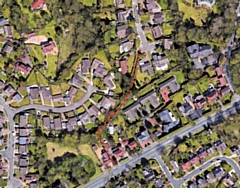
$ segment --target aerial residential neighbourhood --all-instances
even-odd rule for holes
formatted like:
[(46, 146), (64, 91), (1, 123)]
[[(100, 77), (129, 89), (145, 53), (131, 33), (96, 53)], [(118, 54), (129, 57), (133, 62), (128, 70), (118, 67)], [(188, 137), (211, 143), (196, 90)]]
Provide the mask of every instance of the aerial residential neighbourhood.
[(240, 187), (240, 62), (240, 4), (238, 0), (85, 0), (70, 1), (58, 0), (0, 0), (0, 187), (17, 188), (73, 188), (77, 187), (96, 188), (206, 188)]

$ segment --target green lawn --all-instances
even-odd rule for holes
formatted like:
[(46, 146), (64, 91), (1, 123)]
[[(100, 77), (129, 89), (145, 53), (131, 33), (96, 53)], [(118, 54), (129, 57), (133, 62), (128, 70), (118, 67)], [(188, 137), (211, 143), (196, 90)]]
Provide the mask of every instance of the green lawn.
[(33, 61), (33, 64), (38, 64), (40, 64), (38, 63), (43, 64), (45, 58), (43, 53), (42, 52), (41, 47), (39, 46), (33, 45), (29, 45), (30, 47), (31, 52), (30, 50), (30, 56), (34, 57), (38, 59), (38, 61), (39, 62), (35, 63), (35, 61)]
[(91, 97), (91, 98), (94, 102), (98, 103), (102, 97), (102, 95), (97, 94), (93, 94)]
[(145, 23), (150, 21), (150, 18), (148, 14), (147, 13), (145, 14), (140, 16), (142, 24), (143, 23)]
[(34, 70), (32, 70), (27, 79), (28, 86), (29, 85), (37, 85), (38, 83), (37, 82), (37, 78)]
[(84, 113), (85, 112), (85, 108), (82, 106), (76, 109), (76, 110), (78, 114)]
[(82, 3), (82, 4), (90, 7), (97, 4), (97, 0), (79, 0), (77, 1)]
[(65, 105), (65, 103), (63, 102), (54, 102), (54, 107), (64, 107)]
[(129, 27), (133, 28), (134, 30), (136, 27), (136, 25), (134, 21), (129, 22), (127, 23)]
[(61, 89), (59, 85), (55, 85), (51, 84), (50, 86), (49, 84), (51, 91), (52, 96), (53, 95), (60, 94), (62, 93)]
[(139, 48), (140, 46), (140, 42), (141, 42), (139, 38), (138, 37), (135, 41), (135, 48)]
[(186, 94), (182, 91), (178, 92), (171, 96), (171, 97), (175, 104), (179, 103), (183, 104), (183, 95)]
[(86, 129), (90, 130), (95, 127), (95, 124), (93, 123), (88, 123), (90, 124), (86, 124), (85, 127)]
[(109, 46), (109, 53), (118, 53), (120, 51), (120, 47), (119, 44), (113, 44)]
[(122, 89), (120, 85), (119, 84), (119, 83), (114, 84), (116, 85), (116, 89), (115, 87), (114, 91), (116, 94), (121, 94), (122, 93)]
[(170, 35), (171, 34), (173, 30), (173, 26), (169, 23), (163, 23), (163, 35)]
[(183, 71), (179, 71), (175, 72), (171, 72), (167, 74), (167, 78), (166, 79), (170, 78), (172, 76), (176, 76), (178, 83), (181, 84), (185, 81), (185, 78), (182, 72)]
[(132, 7), (132, 0), (125, 0), (127, 8), (128, 7)]
[(157, 1), (161, 7), (163, 9), (167, 9), (168, 7), (168, 1), (166, 0), (157, 0)]
[(10, 106), (15, 107), (19, 107), (24, 106), (30, 104), (29, 98), (27, 97), (24, 98), (24, 99), (17, 103), (15, 102), (11, 103)]
[(127, 129), (125, 125), (125, 123), (124, 118), (120, 115), (116, 116), (116, 117), (113, 121), (114, 126), (115, 125), (118, 125), (119, 126), (125, 130)]
[(52, 38), (52, 40), (55, 40), (56, 35), (55, 28), (57, 24), (56, 24), (55, 20), (51, 20), (45, 27), (44, 25), (44, 29), (39, 31), (38, 34), (40, 35), (44, 35), (48, 38)]
[(102, 19), (115, 20), (117, 19), (116, 16), (117, 15), (112, 13), (108, 11), (107, 12), (93, 13), (93, 18), (97, 18), (97, 17)]
[(127, 60), (128, 72), (131, 73), (132, 71), (133, 65), (134, 67), (135, 58), (135, 54), (131, 55)]
[(147, 32), (146, 37), (149, 42), (154, 42), (155, 40), (152, 33), (148, 33)]
[(88, 109), (91, 105), (91, 102), (88, 100), (85, 104), (85, 105)]
[(57, 64), (57, 59), (58, 57), (54, 55), (49, 55), (51, 54), (47, 55), (47, 60), (48, 64), (47, 68), (48, 66), (46, 73), (47, 76), (50, 77), (54, 78), (56, 76)]
[(104, 63), (104, 67), (108, 70), (112, 70), (110, 69), (112, 68), (108, 61), (108, 59), (105, 52), (103, 51), (105, 50), (99, 50), (95, 56), (94, 54), (94, 58), (96, 58), (103, 62)]
[(79, 89), (78, 89), (76, 94), (73, 100), (74, 103), (78, 101), (83, 98), (83, 97), (85, 94), (85, 92)]
[(136, 72), (136, 78), (140, 85), (144, 85), (145, 84), (145, 80), (147, 79), (151, 80), (151, 76), (149, 76), (149, 75), (145, 73), (141, 73), (140, 69), (138, 68)]
[(153, 85), (145, 85), (147, 86), (142, 89), (138, 91), (137, 96), (138, 97), (140, 97), (144, 95), (152, 90), (153, 90)]
[(191, 94), (194, 95), (194, 94), (199, 92), (196, 86), (188, 84), (183, 88)]
[(62, 91), (62, 93), (64, 93), (69, 90), (70, 86), (68, 83), (64, 82), (63, 81), (60, 85), (60, 87)]
[(48, 86), (48, 81), (46, 77), (40, 72), (39, 71), (37, 75), (36, 73), (37, 80), (39, 85), (42, 86)]
[(102, 0), (102, 5), (103, 7), (114, 6), (114, 0)]
[(198, 85), (201, 91), (201, 92), (205, 92), (209, 87), (210, 82), (211, 84), (211, 79), (206, 76), (205, 76), (198, 81)]
[(111, 43), (111, 39), (115, 39), (116, 37), (116, 27), (114, 26), (104, 34), (104, 44), (108, 44)]
[(27, 90), (25, 89), (23, 90), (18, 90), (20, 94), (24, 97), (27, 96)]

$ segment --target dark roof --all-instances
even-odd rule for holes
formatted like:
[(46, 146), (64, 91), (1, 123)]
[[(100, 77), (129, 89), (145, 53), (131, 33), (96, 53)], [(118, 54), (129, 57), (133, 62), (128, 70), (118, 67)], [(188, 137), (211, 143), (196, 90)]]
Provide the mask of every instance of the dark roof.
[(132, 104), (127, 107), (128, 108), (123, 109), (124, 114), (126, 114), (129, 118), (130, 120), (134, 120), (138, 118), (137, 112), (138, 111), (136, 110), (141, 111), (141, 104), (140, 106), (139, 102), (136, 102)]
[(139, 133), (136, 134), (136, 136), (138, 140), (140, 143), (145, 141), (146, 140), (150, 138), (150, 136), (147, 130), (143, 131)]
[(207, 56), (213, 53), (212, 49), (210, 45), (203, 45), (195, 44), (193, 45), (192, 45), (188, 47), (187, 46), (187, 51), (190, 57), (190, 58), (194, 58)]
[(89, 72), (90, 64), (91, 64), (89, 59), (82, 59), (81, 70), (83, 74), (85, 74)]
[(177, 80), (175, 76), (172, 76), (172, 77), (165, 81), (159, 85), (160, 89), (161, 90), (167, 88), (165, 87), (169, 87), (169, 89), (170, 89), (172, 93), (174, 93), (180, 89), (180, 87), (178, 83), (177, 84)]
[(62, 128), (61, 119), (59, 118), (54, 118), (54, 124), (55, 130), (62, 130)]
[(31, 97), (33, 100), (37, 100), (39, 95), (39, 88), (37, 87), (31, 87), (30, 89), (30, 93)]
[(159, 106), (159, 102), (157, 100), (157, 95), (155, 91), (153, 90), (149, 92), (143, 96), (139, 98), (140, 103), (143, 103), (141, 104), (146, 105), (147, 101), (149, 101), (154, 108), (157, 108)]
[(219, 166), (215, 167), (212, 171), (213, 173), (216, 178), (220, 178), (224, 175), (224, 171), (222, 170), (221, 166)]
[(149, 74), (147, 75), (151, 75), (154, 74), (153, 67), (152, 68), (152, 64), (149, 60), (148, 62), (146, 62), (142, 64), (140, 64), (140, 67), (142, 72), (146, 72)]
[(162, 24), (164, 21), (164, 17), (163, 12), (158, 12), (160, 13), (155, 13), (153, 17), (153, 22), (156, 24)]
[(46, 117), (43, 117), (43, 125), (45, 129), (50, 129), (50, 118), (48, 116), (44, 116)]
[(163, 123), (163, 132), (164, 132), (168, 133), (170, 129), (171, 129), (177, 126), (180, 122), (179, 120), (176, 120), (172, 113), (168, 110), (165, 110), (161, 112), (160, 111), (159, 116), (160, 118)]

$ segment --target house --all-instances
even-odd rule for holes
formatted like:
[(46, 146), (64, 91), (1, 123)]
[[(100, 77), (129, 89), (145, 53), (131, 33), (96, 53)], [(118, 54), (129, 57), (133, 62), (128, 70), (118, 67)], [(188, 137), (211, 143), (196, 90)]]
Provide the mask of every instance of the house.
[(37, 87), (30, 87), (30, 95), (32, 100), (37, 100), (39, 96), (39, 88)]
[(21, 155), (20, 154), (19, 161), (19, 166), (22, 167), (27, 167), (29, 164), (29, 160), (27, 156)]
[(186, 172), (191, 168), (191, 164), (188, 160), (187, 162), (182, 164), (182, 167), (185, 172)]
[(128, 25), (120, 25), (122, 26), (117, 26), (117, 36), (120, 38), (125, 38), (127, 35)]
[(202, 65), (216, 65), (218, 60), (217, 61), (217, 56), (215, 55), (211, 55), (206, 57), (201, 58), (201, 61)]
[(163, 12), (157, 12), (159, 13), (155, 13), (153, 16), (153, 23), (156, 24), (162, 24), (164, 21), (164, 17)]
[(56, 49), (56, 44), (52, 41), (45, 41), (47, 42), (42, 42), (41, 45), (43, 54), (47, 55), (48, 54), (52, 54), (50, 53), (54, 52), (55, 47)]
[(35, 32), (29, 32), (31, 33), (24, 34), (24, 37), (28, 38), (28, 39), (37, 35), (36, 34)]
[(230, 93), (231, 91), (229, 87), (227, 86), (222, 88), (221, 87), (220, 94), (221, 97)]
[(116, 11), (117, 17), (117, 21), (121, 23), (122, 22), (126, 22), (127, 20), (128, 12), (125, 10), (120, 10), (122, 9)]
[(121, 70), (122, 74), (126, 74), (128, 72), (127, 65), (127, 61), (125, 60), (121, 60), (120, 63)]
[(124, 148), (120, 147), (115, 147), (117, 148), (112, 149), (113, 156), (118, 160), (122, 157), (124, 156), (125, 152)]
[(198, 148), (197, 154), (200, 160), (203, 160), (207, 158), (208, 156), (208, 155), (207, 151), (202, 148), (200, 148), (199, 150)]
[(151, 63), (149, 60), (148, 62), (140, 63), (140, 68), (142, 73), (148, 73), (146, 74), (150, 75), (154, 74), (153, 68)]
[(223, 75), (223, 72), (222, 67), (218, 67), (216, 68), (215, 69), (216, 75), (219, 77)]
[(85, 74), (89, 73), (89, 70), (91, 65), (90, 60), (85, 58), (86, 59), (82, 59), (81, 70), (82, 73)]
[(18, 152), (21, 154), (27, 154), (28, 152), (28, 146), (26, 145), (18, 145)]
[(207, 97), (207, 102), (212, 102), (218, 97), (218, 93), (213, 87), (209, 87), (207, 91), (204, 92), (204, 96)]
[(212, 155), (213, 154), (215, 153), (215, 148), (210, 146), (206, 149), (206, 150), (208, 154)]
[(221, 166), (216, 166), (218, 167), (215, 167), (212, 171), (215, 177), (219, 180), (220, 180), (225, 173), (223, 169), (222, 170)]
[(50, 88), (48, 87), (41, 87), (40, 90), (41, 94), (42, 92), (42, 97), (44, 102), (50, 101), (51, 93)]
[(4, 47), (3, 48), (2, 52), (10, 54), (13, 52), (13, 46), (9, 43), (5, 43)]
[(206, 174), (206, 179), (209, 184), (210, 182), (210, 184), (215, 182), (216, 180), (213, 174), (209, 172), (209, 173)]
[(240, 156), (240, 149), (238, 145), (237, 145), (235, 146), (234, 146), (230, 148), (232, 155)]
[(115, 88), (116, 87), (113, 81), (113, 76), (111, 75), (109, 75), (104, 78), (104, 84), (109, 88), (107, 89), (111, 89), (110, 90)]
[(196, 109), (203, 109), (204, 105), (207, 103), (205, 98), (199, 93), (197, 93), (193, 95), (193, 98), (192, 96), (195, 106)]
[(130, 41), (126, 40), (122, 42), (120, 46), (120, 53), (127, 52), (131, 50), (134, 44), (132, 41)]
[(228, 187), (233, 187), (233, 186), (235, 183), (235, 181), (231, 175), (227, 174), (223, 179), (223, 183)]
[(172, 48), (173, 43), (172, 39), (164, 39), (163, 41), (163, 45), (165, 50), (171, 50)]
[(68, 131), (72, 131), (74, 126), (78, 125), (77, 124), (77, 118), (76, 117), (72, 117), (68, 119), (67, 126)]
[(62, 126), (61, 119), (59, 118), (54, 118), (53, 122), (54, 120), (54, 126), (55, 130), (62, 130)]
[(94, 105), (92, 105), (88, 110), (88, 111), (90, 115), (90, 116), (94, 116), (97, 117), (101, 114), (97, 107)]
[(169, 88), (171, 92), (172, 93), (173, 93), (177, 92), (180, 88), (179, 83), (178, 85), (177, 80), (175, 76), (173, 76), (167, 80), (159, 85), (160, 91), (166, 88)]
[(57, 103), (62, 102), (63, 102), (63, 98), (62, 94), (55, 94), (57, 95), (53, 95), (52, 98), (53, 102), (59, 102)]
[(103, 78), (108, 74), (108, 70), (105, 69), (103, 64), (101, 64), (94, 70), (93, 75), (96, 77)]
[(140, 103), (144, 105), (145, 106), (147, 106), (147, 102), (150, 102), (151, 105), (154, 109), (158, 107), (159, 105), (159, 103), (157, 99), (157, 95), (155, 91), (153, 90), (143, 96), (139, 98)]
[(14, 87), (10, 84), (6, 85), (8, 86), (5, 86), (4, 90), (4, 94), (8, 96), (9, 97), (13, 95), (16, 91)]
[(201, 178), (198, 178), (197, 181), (198, 188), (202, 188), (206, 187), (207, 183), (205, 179)]
[(20, 102), (23, 98), (17, 91), (12, 97), (15, 102)]
[(168, 133), (170, 130), (171, 129), (176, 127), (180, 122), (181, 121), (177, 120), (176, 119), (173, 115), (169, 110), (165, 110), (163, 111), (158, 114), (160, 118), (163, 123), (163, 132)]
[(213, 53), (213, 51), (210, 45), (205, 45), (195, 44), (193, 45), (192, 45), (188, 47), (187, 46), (187, 51), (190, 57), (190, 58), (195, 59), (193, 58), (203, 57), (207, 56)]
[(44, 129), (49, 130), (50, 130), (50, 118), (48, 116), (44, 116), (43, 119), (43, 125)]
[(160, 93), (162, 97), (166, 104), (169, 100), (170, 101), (169, 95), (170, 93), (168, 89), (166, 88), (164, 88), (164, 89), (160, 91)]
[(157, 39), (161, 37), (162, 36), (162, 32), (160, 26), (155, 26), (151, 29), (154, 39)]
[(92, 70), (93, 70), (97, 69), (100, 65), (104, 66), (104, 63), (98, 59), (94, 58), (93, 62), (92, 63)]
[(22, 128), (26, 127), (28, 123), (27, 118), (27, 116), (25, 115), (20, 115), (19, 118), (19, 127)]
[(84, 125), (91, 123), (92, 123), (92, 120), (90, 116), (86, 111), (84, 114), (83, 112), (83, 114), (79, 116), (79, 118), (82, 122)]
[(178, 170), (180, 170), (177, 162), (173, 160), (171, 160), (170, 163), (173, 168), (174, 172), (176, 172), (176, 173), (180, 171)]
[(23, 64), (27, 65), (32, 68), (33, 66), (33, 65), (30, 58), (28, 54), (24, 53), (25, 54), (21, 54), (17, 59), (16, 57), (16, 61), (22, 62)]
[(219, 140), (215, 142), (215, 145), (218, 151), (219, 152), (225, 150), (227, 147), (225, 143), (221, 140)]
[(153, 143), (152, 139), (151, 139), (149, 134), (147, 130), (140, 132), (136, 134), (136, 137), (142, 148), (148, 147), (147, 146), (152, 144)]
[(197, 4), (197, 5), (206, 6), (211, 8), (215, 3), (215, 0), (196, 0)]
[(107, 111), (111, 106), (115, 106), (116, 102), (114, 99), (110, 98), (108, 98), (104, 96), (99, 103), (99, 105), (106, 109)]
[(39, 188), (39, 183), (37, 181), (33, 181), (29, 183), (29, 188)]
[(28, 76), (32, 69), (31, 67), (20, 62), (18, 62), (15, 64), (15, 68), (23, 74), (23, 75)]
[(126, 2), (125, 4), (124, 0), (116, 0), (115, 3), (116, 8), (118, 8), (121, 9), (119, 8), (124, 9), (126, 6)]
[(184, 117), (191, 115), (193, 113), (194, 113), (195, 110), (193, 106), (191, 105), (189, 104), (191, 103), (186, 102), (188, 103), (185, 103), (179, 107), (179, 109)]
[(19, 128), (19, 137), (28, 137), (29, 135), (29, 129), (25, 128)]
[(196, 165), (200, 163), (199, 158), (197, 155), (193, 155), (193, 156), (189, 161), (192, 165)]
[(161, 11), (161, 8), (160, 7), (155, 0), (145, 0), (145, 6), (149, 13), (156, 13)]
[(191, 182), (188, 186), (188, 188), (198, 188), (197, 184), (195, 183), (197, 182)]
[(44, 0), (35, 0), (31, 6), (31, 10), (42, 9), (45, 3)]
[(153, 64), (156, 68), (157, 71), (161, 70), (163, 71), (168, 69), (168, 66), (170, 62), (169, 61), (168, 57), (164, 55), (165, 56), (161, 56), (160, 54), (153, 54), (152, 56), (153, 60)]
[(218, 79), (221, 86), (222, 87), (227, 85), (227, 82), (224, 76), (222, 77), (221, 77)]
[(133, 121), (138, 118), (138, 114), (137, 112), (141, 113), (141, 104), (140, 106), (139, 102), (136, 102), (132, 104), (127, 107), (128, 108), (123, 109), (124, 114), (127, 115), (129, 120)]
[(71, 86), (68, 93), (68, 95), (73, 101), (73, 99), (75, 96), (77, 92), (77, 88), (76, 88), (72, 86)]
[(78, 88), (81, 88), (83, 84), (83, 80), (82, 82), (81, 77), (77, 74), (75, 74), (69, 82), (69, 84), (74, 86)]
[(151, 169), (145, 169), (147, 170), (143, 170), (143, 175), (145, 179), (147, 182), (153, 180), (155, 177), (154, 171)]
[(135, 140), (131, 141), (129, 141), (127, 146), (130, 150), (134, 150), (137, 146), (137, 144)]
[(4, 31), (5, 37), (10, 38), (14, 37), (13, 36), (13, 31), (11, 26), (7, 25), (6, 25), (3, 27)]
[(3, 80), (0, 80), (0, 89), (3, 89), (5, 86), (5, 84)]
[(3, 26), (8, 23), (8, 20), (3, 17), (0, 17), (0, 26)]

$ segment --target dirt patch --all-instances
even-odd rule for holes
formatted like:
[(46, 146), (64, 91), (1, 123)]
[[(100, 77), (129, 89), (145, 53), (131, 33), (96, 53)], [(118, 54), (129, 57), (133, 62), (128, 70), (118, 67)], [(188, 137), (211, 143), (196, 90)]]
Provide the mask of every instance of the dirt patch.
[(48, 38), (46, 36), (42, 35), (37, 35), (39, 36), (34, 36), (28, 39), (23, 43), (27, 44), (31, 44), (40, 45), (42, 41), (43, 42), (49, 41), (48, 40)]

